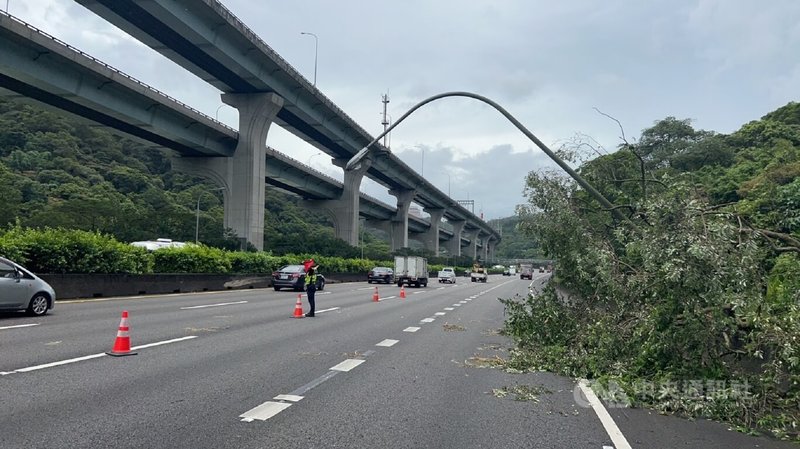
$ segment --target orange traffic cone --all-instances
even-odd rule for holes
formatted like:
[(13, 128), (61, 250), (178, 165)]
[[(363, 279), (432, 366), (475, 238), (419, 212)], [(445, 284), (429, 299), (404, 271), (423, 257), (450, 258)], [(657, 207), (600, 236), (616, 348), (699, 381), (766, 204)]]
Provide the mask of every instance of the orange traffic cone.
[(376, 286), (375, 288), (372, 299), (374, 302), (378, 302), (379, 300), (379, 296), (378, 289)]
[(123, 311), (116, 339), (113, 348), (110, 352), (105, 353), (112, 356), (121, 356), (136, 355), (137, 353), (131, 351), (128, 322), (127, 324), (128, 313), (127, 311)]
[(301, 299), (302, 294), (298, 294), (296, 305), (294, 311), (293, 318), (302, 318), (304, 317)]
[(406, 297), (406, 295), (404, 287), (405, 286), (401, 286), (400, 295), (399, 295), (401, 299), (405, 299)]

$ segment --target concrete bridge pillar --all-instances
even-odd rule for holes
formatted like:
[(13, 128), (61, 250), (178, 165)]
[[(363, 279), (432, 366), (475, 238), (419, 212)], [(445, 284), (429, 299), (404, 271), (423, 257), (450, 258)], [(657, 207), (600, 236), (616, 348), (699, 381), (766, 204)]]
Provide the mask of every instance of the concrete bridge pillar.
[(260, 93), (234, 94), (226, 93), (221, 96), (223, 102), (237, 109), (239, 113), (239, 139), (233, 157), (186, 157), (173, 159), (173, 168), (192, 174), (212, 179), (224, 188), (224, 227), (233, 229), (240, 240), (242, 249), (246, 249), (249, 242), (258, 250), (264, 250), (264, 220), (266, 161), (266, 137), (274, 118), (284, 103), (283, 98), (273, 93)]
[(448, 222), (452, 225), (453, 229), (453, 238), (447, 242), (447, 248), (450, 254), (451, 255), (457, 257), (461, 256), (461, 234), (466, 222), (465, 220), (449, 220)]
[(430, 229), (425, 233), (424, 240), (426, 245), (433, 250), (434, 256), (439, 256), (439, 236), (441, 221), (446, 209), (440, 208), (425, 208), (424, 211), (430, 215), (430, 220), (431, 224)]
[(480, 232), (479, 228), (474, 230), (465, 231), (466, 236), (470, 241), (468, 248), (467, 253), (474, 260), (478, 259), (477, 244), (478, 236)]
[(397, 198), (397, 209), (395, 215), (392, 220), (391, 242), (393, 251), (402, 248), (408, 247), (408, 215), (411, 202), (415, 194), (415, 190), (390, 190), (389, 193)]
[[(317, 204), (328, 210), (334, 223), (334, 228), (336, 237), (341, 239), (353, 246), (359, 246), (359, 218), (360, 196), (360, 185), (364, 176), (371, 165), (372, 161), (367, 157), (356, 169), (344, 171), (343, 186), (343, 190), (340, 199), (321, 201)], [(333, 159), (335, 165), (342, 167), (347, 163), (347, 160)]]
[(494, 260), (494, 247), (495, 243), (493, 239), (490, 237), (483, 242), (483, 260)]

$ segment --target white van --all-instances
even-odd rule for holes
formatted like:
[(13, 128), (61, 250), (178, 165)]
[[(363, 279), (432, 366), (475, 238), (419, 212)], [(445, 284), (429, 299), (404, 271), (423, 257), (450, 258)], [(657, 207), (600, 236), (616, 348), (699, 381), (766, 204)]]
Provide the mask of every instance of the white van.
[(48, 310), (53, 309), (56, 298), (55, 291), (48, 283), (13, 261), (0, 257), (0, 310), (25, 311), (34, 316), (41, 316), (46, 314)]

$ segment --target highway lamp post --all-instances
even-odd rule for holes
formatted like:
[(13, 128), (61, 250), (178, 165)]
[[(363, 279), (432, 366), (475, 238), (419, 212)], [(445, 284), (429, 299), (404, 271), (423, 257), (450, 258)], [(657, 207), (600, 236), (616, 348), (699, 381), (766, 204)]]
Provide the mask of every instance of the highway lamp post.
[(302, 32), (299, 34), (304, 35), (308, 35), (314, 37), (315, 43), (315, 49), (314, 70), (314, 79), (313, 83), (316, 87), (317, 71), (318, 49), (318, 38), (316, 34), (308, 32)]
[[(195, 244), (199, 244), (199, 229), (200, 211), (199, 206), (200, 208), (200, 200), (202, 196), (206, 191), (201, 190), (198, 196), (196, 204), (196, 225), (195, 240)], [(210, 191), (220, 191), (226, 189), (223, 187), (219, 188), (213, 189)]]
[(578, 184), (616, 218), (621, 221), (629, 223), (631, 227), (638, 231), (638, 226), (624, 214), (565, 162), (560, 158), (520, 122), (500, 105), (486, 97), (469, 92), (448, 92), (432, 96), (418, 103), (414, 106), (395, 122), (354, 155), (345, 166), (345, 170), (353, 170), (361, 166), (361, 161), (371, 152), (388, 154), (392, 152), (384, 147), (373, 147), (378, 141), (412, 113), (426, 104), (439, 99), (449, 97), (466, 97), (479, 100), (493, 107), (511, 122), (549, 157), (574, 179)]

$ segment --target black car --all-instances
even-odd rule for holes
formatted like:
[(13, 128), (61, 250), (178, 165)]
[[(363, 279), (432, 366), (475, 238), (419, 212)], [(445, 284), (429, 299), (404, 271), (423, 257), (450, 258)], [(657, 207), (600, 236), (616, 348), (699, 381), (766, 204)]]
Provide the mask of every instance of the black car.
[(377, 282), (383, 282), (388, 284), (393, 283), (393, 269), (386, 267), (376, 267), (369, 271), (368, 276), (368, 283)]
[[(287, 265), (272, 273), (272, 284), (275, 291), (277, 291), (283, 288), (291, 288), (296, 291), (301, 291), (305, 289), (305, 271), (303, 265)], [(316, 284), (318, 290), (323, 290), (326, 282), (324, 276), (316, 272), (317, 281)]]

